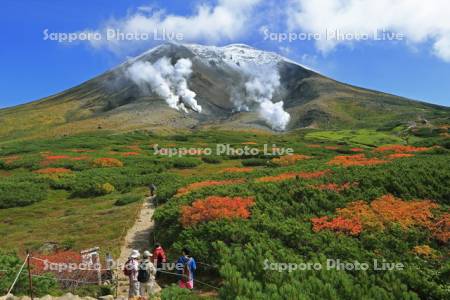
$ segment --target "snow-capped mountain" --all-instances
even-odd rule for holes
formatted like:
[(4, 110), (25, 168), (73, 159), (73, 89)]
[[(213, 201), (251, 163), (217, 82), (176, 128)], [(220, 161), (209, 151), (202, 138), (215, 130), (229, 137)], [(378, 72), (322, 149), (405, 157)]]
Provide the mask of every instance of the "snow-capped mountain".
[[(390, 121), (408, 121), (442, 112), (448, 114), (448, 108), (442, 107), (356, 87), (334, 81), (275, 53), (259, 50), (246, 45), (234, 44), (223, 47), (171, 43), (161, 45), (125, 62), (116, 68), (78, 86), (51, 97), (14, 108), (0, 111), (0, 125), (16, 118), (24, 119), (23, 114), (29, 110), (33, 116), (43, 115), (48, 126), (47, 135), (95, 130), (99, 128), (114, 130), (128, 130), (141, 129), (164, 130), (209, 127), (236, 129), (255, 128), (280, 131), (309, 127), (320, 128), (345, 128), (366, 127), (377, 128)], [(29, 134), (26, 121), (23, 129), (16, 128), (17, 132)], [(10, 133), (0, 131), (0, 135)]]

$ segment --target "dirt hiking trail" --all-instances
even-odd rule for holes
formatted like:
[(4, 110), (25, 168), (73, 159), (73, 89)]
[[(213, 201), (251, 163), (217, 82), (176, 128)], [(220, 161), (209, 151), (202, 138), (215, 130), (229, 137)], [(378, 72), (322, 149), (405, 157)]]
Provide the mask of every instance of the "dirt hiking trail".
[[(149, 250), (151, 253), (150, 244), (151, 237), (154, 227), (154, 223), (152, 218), (155, 210), (154, 206), (152, 202), (156, 195), (155, 196), (146, 198), (141, 207), (140, 211), (134, 224), (128, 231), (125, 236), (123, 245), (121, 247), (120, 254), (118, 261), (122, 267), (125, 262), (126, 262), (132, 250), (135, 249), (139, 250), (142, 256), (143, 250)], [(126, 300), (128, 297), (128, 278), (123, 273), (121, 269), (117, 270), (118, 276), (118, 296), (124, 296)]]

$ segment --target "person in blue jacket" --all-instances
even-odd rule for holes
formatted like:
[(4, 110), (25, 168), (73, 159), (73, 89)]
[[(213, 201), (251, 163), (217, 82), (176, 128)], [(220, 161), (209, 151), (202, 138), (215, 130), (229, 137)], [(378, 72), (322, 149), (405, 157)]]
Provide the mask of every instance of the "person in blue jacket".
[(178, 273), (180, 276), (179, 286), (182, 288), (193, 289), (194, 285), (194, 275), (196, 268), (196, 263), (193, 257), (191, 257), (190, 250), (186, 247), (185, 246), (182, 250), (182, 256), (178, 259), (177, 263), (177, 267)]

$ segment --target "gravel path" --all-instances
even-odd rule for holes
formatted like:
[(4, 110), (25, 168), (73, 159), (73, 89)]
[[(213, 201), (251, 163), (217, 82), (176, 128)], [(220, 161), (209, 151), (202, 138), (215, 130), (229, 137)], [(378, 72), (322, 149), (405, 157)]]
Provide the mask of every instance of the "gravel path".
[[(151, 251), (150, 244), (152, 232), (154, 228), (153, 215), (155, 209), (152, 202), (155, 196), (146, 199), (143, 204), (139, 214), (133, 226), (128, 231), (125, 237), (124, 242), (121, 248), (120, 255), (118, 262), (122, 265), (126, 262), (132, 250), (135, 249), (139, 250), (141, 254), (146, 250)], [(118, 270), (118, 277), (119, 281), (118, 292), (118, 296), (128, 296), (128, 278), (123, 274), (122, 270)]]

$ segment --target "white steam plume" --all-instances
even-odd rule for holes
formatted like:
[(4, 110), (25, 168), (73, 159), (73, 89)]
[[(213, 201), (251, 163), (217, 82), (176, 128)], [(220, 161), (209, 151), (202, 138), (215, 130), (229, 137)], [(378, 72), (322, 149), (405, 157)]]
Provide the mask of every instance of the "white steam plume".
[(275, 130), (285, 130), (290, 120), (290, 114), (284, 110), (283, 105), (284, 105), (283, 101), (275, 102), (277, 103), (272, 102), (274, 95), (280, 88), (280, 76), (276, 67), (277, 66), (270, 65), (258, 66), (241, 64), (239, 70), (244, 72), (244, 76), (247, 80), (244, 87), (245, 94), (234, 92), (232, 97), (232, 101), (238, 111), (248, 111), (255, 107), (261, 118), (271, 126)]
[(168, 105), (172, 108), (188, 112), (188, 107), (197, 112), (201, 112), (202, 108), (197, 102), (196, 98), (196, 93), (189, 89), (187, 81), (192, 72), (192, 64), (190, 60), (184, 58), (180, 59), (173, 65), (168, 57), (163, 57), (153, 64), (147, 62), (137, 61), (127, 68), (125, 74), (134, 82), (146, 93), (153, 92), (164, 98)]

